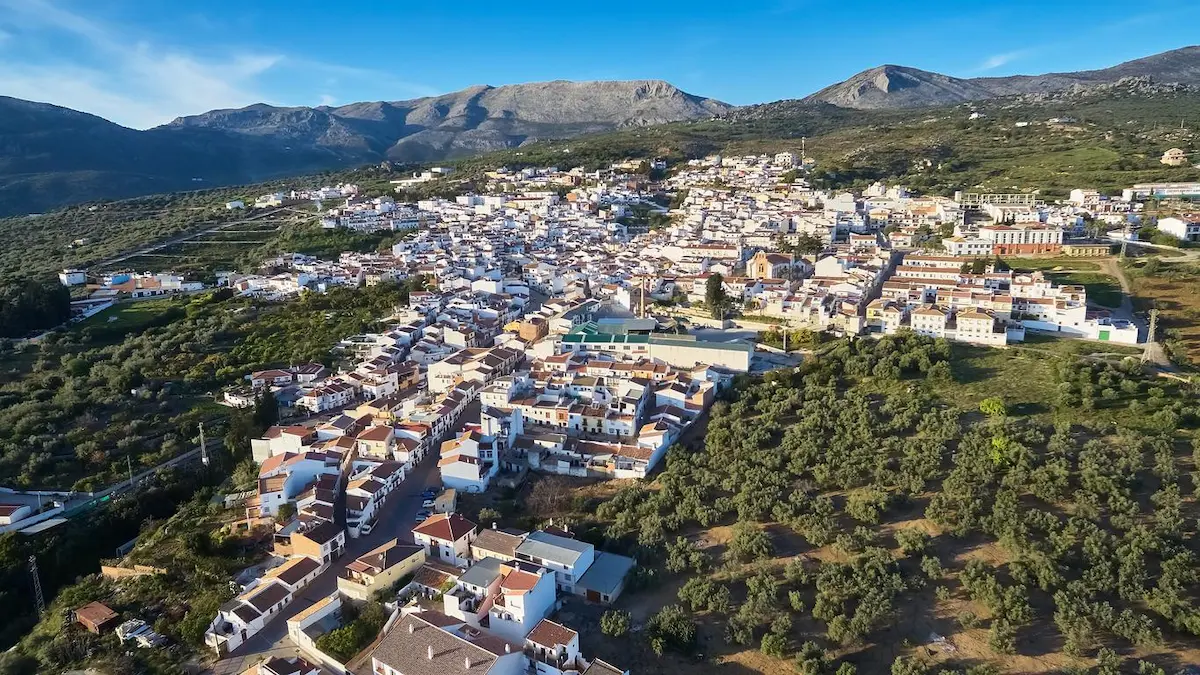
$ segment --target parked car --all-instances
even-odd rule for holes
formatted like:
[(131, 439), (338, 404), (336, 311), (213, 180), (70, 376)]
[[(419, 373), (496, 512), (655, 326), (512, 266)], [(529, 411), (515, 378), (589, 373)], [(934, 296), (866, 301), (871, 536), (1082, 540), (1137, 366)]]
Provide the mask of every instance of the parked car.
[(433, 514), (427, 510), (422, 510), (417, 513), (415, 519), (418, 522), (422, 522), (430, 517)]
[(436, 505), (434, 499), (425, 499), (422, 504), (423, 509), (433, 509)]

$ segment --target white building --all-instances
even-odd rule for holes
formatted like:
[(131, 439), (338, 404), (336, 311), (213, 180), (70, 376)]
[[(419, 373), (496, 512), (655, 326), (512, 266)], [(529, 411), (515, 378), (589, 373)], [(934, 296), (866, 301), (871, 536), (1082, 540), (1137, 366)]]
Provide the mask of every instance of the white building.
[(1182, 241), (1194, 242), (1200, 239), (1200, 215), (1194, 214), (1188, 214), (1175, 217), (1160, 218), (1157, 223), (1157, 228), (1161, 231), (1171, 235)]

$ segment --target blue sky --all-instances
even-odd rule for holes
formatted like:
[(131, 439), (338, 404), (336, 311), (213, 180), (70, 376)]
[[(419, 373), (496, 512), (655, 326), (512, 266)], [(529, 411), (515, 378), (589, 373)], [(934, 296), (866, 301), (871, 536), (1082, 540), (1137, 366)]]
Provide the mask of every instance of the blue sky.
[(282, 105), (342, 104), (364, 100), (397, 100), (453, 91), (474, 84), (501, 84), (556, 79), (664, 79), (692, 93), (741, 104), (800, 97), (861, 70), (884, 63), (896, 63), (963, 77), (1099, 68), (1160, 51), (1200, 43), (1200, 3), (1183, 0), (1057, 0), (897, 1), (867, 0), (745, 0), (738, 2), (655, 0), (593, 2), (473, 0), (394, 1), (234, 0), (0, 0), (0, 93), (84, 110), (135, 128), (148, 128), (181, 115), (260, 102)]

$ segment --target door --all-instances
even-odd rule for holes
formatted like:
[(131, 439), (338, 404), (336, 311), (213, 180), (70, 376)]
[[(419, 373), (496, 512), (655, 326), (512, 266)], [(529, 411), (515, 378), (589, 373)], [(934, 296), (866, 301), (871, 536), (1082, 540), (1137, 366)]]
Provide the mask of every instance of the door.
[(601, 602), (601, 596), (599, 592), (590, 589), (586, 591), (586, 599), (590, 602), (594, 602), (598, 603)]

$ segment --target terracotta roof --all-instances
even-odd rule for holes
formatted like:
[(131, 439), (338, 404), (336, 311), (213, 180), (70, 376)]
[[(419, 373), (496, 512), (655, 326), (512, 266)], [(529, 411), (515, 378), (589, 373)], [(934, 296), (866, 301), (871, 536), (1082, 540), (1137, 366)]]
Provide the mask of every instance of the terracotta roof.
[(379, 426), (369, 428), (358, 434), (356, 439), (371, 442), (381, 442), (385, 441), (392, 436), (393, 432), (392, 428), (387, 426)]
[(534, 588), (537, 584), (541, 577), (532, 573), (519, 570), (513, 570), (504, 579), (501, 584), (501, 589), (507, 592), (519, 595), (526, 593)]
[(526, 640), (547, 648), (557, 645), (566, 645), (579, 636), (577, 632), (562, 625), (543, 618), (527, 636)]
[(283, 490), (287, 479), (287, 475), (278, 475), (267, 478), (260, 479), (258, 489), (260, 495), (269, 493), (280, 492)]
[(412, 529), (413, 533), (445, 541), (456, 541), (476, 529), (476, 524), (457, 514), (436, 514)]
[(415, 572), (413, 582), (428, 588), (438, 588), (448, 581), (456, 579), (460, 576), (461, 571), (456, 568), (451, 567), (435, 562), (426, 562)]
[(287, 459), (295, 455), (289, 451), (281, 454), (269, 457), (262, 462), (260, 466), (260, 477), (281, 467)]

